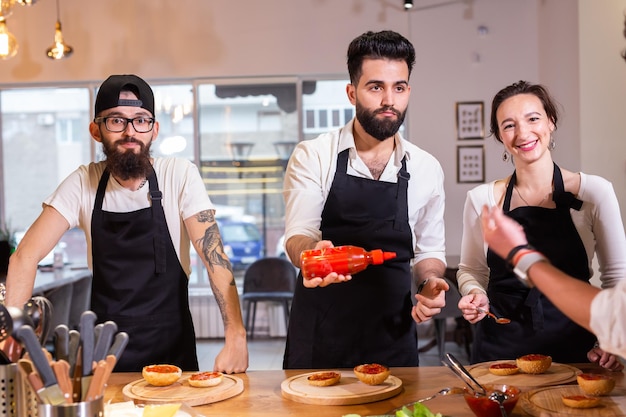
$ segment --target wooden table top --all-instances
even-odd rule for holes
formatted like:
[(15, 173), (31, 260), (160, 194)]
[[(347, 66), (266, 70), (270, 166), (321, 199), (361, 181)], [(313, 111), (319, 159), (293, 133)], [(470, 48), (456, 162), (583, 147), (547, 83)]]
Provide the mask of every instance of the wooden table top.
[[(194, 407), (200, 413), (206, 415), (235, 416), (291, 416), (306, 417), (333, 416), (340, 417), (347, 414), (358, 414), (363, 416), (384, 414), (395, 408), (432, 394), (445, 387), (463, 386), (462, 381), (446, 368), (442, 366), (436, 367), (392, 368), (391, 374), (402, 380), (404, 390), (400, 394), (388, 399), (365, 404), (351, 405), (314, 405), (297, 402), (283, 397), (281, 390), (281, 383), (291, 377), (311, 371), (309, 370), (288, 370), (254, 371), (235, 375), (243, 380), (244, 390), (241, 394), (220, 402)], [(461, 395), (453, 395), (430, 400), (426, 404), (433, 412), (455, 417), (474, 416)], [(141, 373), (113, 373), (109, 381), (105, 395), (105, 401), (120, 402), (125, 400), (122, 391), (125, 385), (141, 378)], [(591, 364), (574, 364), (575, 367), (585, 372), (609, 373), (616, 379), (617, 387), (626, 387), (623, 372), (611, 373)], [(520, 416), (527, 416), (518, 403), (511, 417)]]

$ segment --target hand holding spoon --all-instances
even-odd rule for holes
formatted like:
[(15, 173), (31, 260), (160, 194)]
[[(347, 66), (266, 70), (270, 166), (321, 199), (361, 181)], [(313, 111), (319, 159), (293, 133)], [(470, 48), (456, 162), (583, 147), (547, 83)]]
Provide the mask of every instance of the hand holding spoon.
[(479, 307), (476, 307), (476, 310), (481, 313), (483, 313), (492, 318), (499, 324), (508, 324), (512, 321), (511, 320), (507, 318), (500, 318), (495, 315), (494, 314)]

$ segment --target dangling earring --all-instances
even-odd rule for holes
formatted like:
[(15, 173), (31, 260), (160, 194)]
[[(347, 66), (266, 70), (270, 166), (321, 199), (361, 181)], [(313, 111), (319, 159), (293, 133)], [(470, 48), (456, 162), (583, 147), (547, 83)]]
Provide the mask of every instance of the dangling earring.
[(507, 162), (510, 160), (511, 156), (508, 151), (504, 150), (502, 156), (502, 161)]
[(555, 149), (556, 145), (556, 143), (553, 137), (551, 137), (550, 140), (548, 148), (551, 151)]

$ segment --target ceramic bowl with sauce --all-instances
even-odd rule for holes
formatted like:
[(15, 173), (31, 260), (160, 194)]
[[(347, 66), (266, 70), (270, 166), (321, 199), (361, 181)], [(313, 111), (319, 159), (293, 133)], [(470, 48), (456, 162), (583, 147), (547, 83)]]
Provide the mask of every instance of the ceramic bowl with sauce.
[(469, 407), (477, 417), (501, 417), (501, 413), (498, 402), (493, 400), (489, 399), (489, 394), (496, 390), (503, 392), (508, 398), (502, 403), (508, 415), (510, 415), (520, 397), (521, 391), (519, 388), (510, 385), (496, 384), (483, 384), (484, 388), (488, 391), (486, 396), (475, 395), (467, 390), (464, 395), (465, 400)]

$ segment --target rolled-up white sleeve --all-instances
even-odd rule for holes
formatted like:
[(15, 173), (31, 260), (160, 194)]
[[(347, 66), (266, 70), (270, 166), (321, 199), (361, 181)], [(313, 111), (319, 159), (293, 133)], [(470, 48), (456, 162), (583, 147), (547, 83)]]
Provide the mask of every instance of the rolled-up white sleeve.
[(603, 290), (596, 295), (591, 304), (590, 326), (592, 331), (596, 336), (601, 348), (606, 351), (626, 358), (626, 280), (620, 280), (618, 285), (612, 288)]

